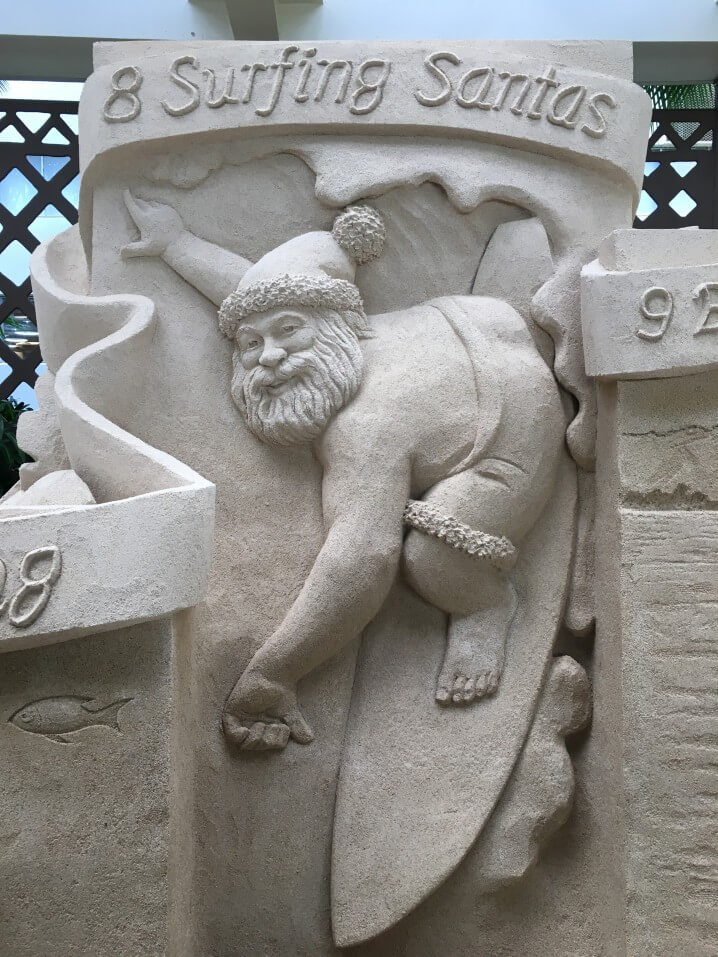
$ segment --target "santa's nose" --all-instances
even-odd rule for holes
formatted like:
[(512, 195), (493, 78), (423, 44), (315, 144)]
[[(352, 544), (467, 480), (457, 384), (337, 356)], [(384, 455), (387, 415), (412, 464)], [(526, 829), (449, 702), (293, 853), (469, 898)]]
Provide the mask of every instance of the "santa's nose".
[(259, 359), (260, 364), (267, 367), (274, 368), (283, 360), (287, 357), (287, 353), (285, 349), (266, 344)]

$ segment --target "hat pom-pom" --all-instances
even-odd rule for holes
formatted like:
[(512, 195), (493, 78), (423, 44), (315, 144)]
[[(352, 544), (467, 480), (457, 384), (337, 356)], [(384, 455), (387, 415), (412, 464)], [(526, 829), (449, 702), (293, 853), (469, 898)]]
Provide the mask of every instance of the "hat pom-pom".
[(348, 254), (359, 265), (371, 262), (380, 256), (384, 246), (386, 231), (384, 223), (378, 212), (369, 206), (358, 205), (349, 207), (336, 217), (332, 231), (333, 238)]

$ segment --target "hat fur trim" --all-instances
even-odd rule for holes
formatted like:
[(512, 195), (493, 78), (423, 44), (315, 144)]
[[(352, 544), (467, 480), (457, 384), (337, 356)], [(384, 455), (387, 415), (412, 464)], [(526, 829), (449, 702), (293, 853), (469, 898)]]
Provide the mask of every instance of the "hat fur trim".
[(219, 310), (219, 323), (221, 331), (230, 339), (234, 339), (242, 319), (254, 314), (285, 306), (325, 308), (352, 315), (347, 317), (358, 337), (365, 338), (371, 335), (361, 296), (357, 287), (349, 281), (319, 276), (299, 274), (284, 274), (241, 287), (226, 297)]

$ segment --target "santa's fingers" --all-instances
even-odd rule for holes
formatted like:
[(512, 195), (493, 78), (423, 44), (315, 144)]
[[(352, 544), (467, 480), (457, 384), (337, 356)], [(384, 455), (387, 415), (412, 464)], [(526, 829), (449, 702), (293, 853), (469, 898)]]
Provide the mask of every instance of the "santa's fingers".
[(287, 711), (283, 718), (287, 723), (291, 737), (298, 743), (307, 745), (314, 740), (314, 734), (312, 729), (301, 713), (298, 707), (294, 707)]
[(147, 216), (148, 213), (152, 212), (152, 207), (150, 203), (134, 196), (129, 189), (125, 189), (122, 195), (126, 208), (137, 225), (139, 225), (138, 221)]
[(286, 724), (280, 723), (276, 723), (267, 725), (264, 735), (265, 746), (269, 749), (280, 749), (285, 747), (289, 741), (290, 733), (290, 729)]
[(146, 239), (148, 240), (139, 240), (125, 245), (120, 251), (121, 257), (125, 259), (146, 256), (144, 257), (160, 255), (165, 249), (163, 244), (155, 240)]
[(248, 736), (240, 746), (242, 750), (258, 751), (263, 750), (277, 750), (285, 747), (289, 739), (289, 729), (286, 724), (270, 720), (268, 721), (256, 721), (250, 726)]
[(225, 735), (230, 742), (237, 745), (243, 750), (253, 751), (266, 750), (280, 750), (287, 745), (290, 735), (290, 729), (288, 725), (278, 719), (267, 716), (234, 715), (228, 712), (223, 715), (222, 724)]
[(224, 713), (222, 720), (222, 725), (224, 733), (228, 740), (235, 744), (241, 745), (249, 735), (249, 726), (232, 714)]

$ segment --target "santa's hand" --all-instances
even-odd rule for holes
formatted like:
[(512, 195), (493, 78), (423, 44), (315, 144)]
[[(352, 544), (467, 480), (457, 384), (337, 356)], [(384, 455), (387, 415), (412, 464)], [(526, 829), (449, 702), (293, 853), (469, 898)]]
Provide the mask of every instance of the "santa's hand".
[(128, 258), (146, 256), (162, 256), (170, 244), (176, 240), (185, 230), (180, 216), (171, 206), (154, 201), (146, 201), (134, 197), (129, 190), (124, 190), (123, 197), (128, 212), (140, 232), (140, 239), (121, 248), (121, 257)]
[(267, 678), (256, 664), (250, 663), (236, 684), (226, 703), (222, 720), (223, 731), (227, 739), (242, 750), (282, 750), (291, 738), (300, 744), (308, 744), (315, 738), (312, 730), (300, 711), (295, 688)]

